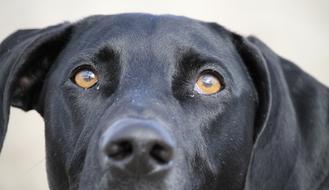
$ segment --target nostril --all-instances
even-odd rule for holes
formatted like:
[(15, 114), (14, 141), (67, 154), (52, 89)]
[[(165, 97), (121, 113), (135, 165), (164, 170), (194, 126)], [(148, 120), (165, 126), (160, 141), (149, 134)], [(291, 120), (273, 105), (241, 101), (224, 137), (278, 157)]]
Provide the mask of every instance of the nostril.
[(102, 134), (98, 146), (100, 166), (101, 166), (104, 172), (110, 172), (112, 176), (131, 175), (145, 175), (150, 176), (156, 174), (165, 174), (173, 167), (173, 163), (175, 160), (175, 155), (176, 145), (170, 135), (162, 124), (155, 121), (136, 119), (123, 119), (114, 123), (110, 126)]
[(106, 148), (105, 152), (108, 157), (115, 160), (122, 160), (130, 156), (133, 152), (133, 146), (131, 142), (127, 141), (121, 141), (119, 142), (113, 142), (109, 144)]
[(152, 148), (150, 152), (150, 156), (156, 161), (160, 164), (166, 164), (170, 162), (172, 160), (173, 156), (173, 151), (171, 147), (159, 144), (155, 144)]

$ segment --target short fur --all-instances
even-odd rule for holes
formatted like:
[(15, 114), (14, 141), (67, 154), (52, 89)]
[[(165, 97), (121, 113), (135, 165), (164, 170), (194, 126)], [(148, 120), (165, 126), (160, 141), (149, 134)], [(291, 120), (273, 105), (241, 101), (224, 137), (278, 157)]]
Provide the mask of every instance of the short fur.
[[(93, 16), (76, 23), (64, 23), (43, 29), (21, 30), (11, 35), (3, 41), (0, 47), (0, 150), (2, 147), (7, 128), (10, 105), (26, 110), (36, 109), (45, 119), (47, 168), (50, 189), (89, 190), (93, 189), (130, 190), (168, 189), (175, 190), (265, 190), (320, 190), (329, 188), (329, 90), (289, 61), (279, 56), (257, 38), (237, 35), (214, 23), (208, 23), (177, 16), (157, 16), (145, 14), (124, 14), (109, 16)], [(154, 179), (144, 178), (118, 178), (101, 169), (97, 155), (99, 140), (103, 130), (119, 119), (128, 117), (149, 118), (161, 120), (177, 145), (174, 166), (168, 175)], [(221, 74), (225, 87), (221, 92), (210, 96), (200, 95), (193, 90), (195, 79), (200, 71), (205, 69), (216, 70)], [(99, 72), (99, 86), (86, 90), (77, 87), (71, 80), (71, 73), (77, 66), (86, 64), (93, 65)]]

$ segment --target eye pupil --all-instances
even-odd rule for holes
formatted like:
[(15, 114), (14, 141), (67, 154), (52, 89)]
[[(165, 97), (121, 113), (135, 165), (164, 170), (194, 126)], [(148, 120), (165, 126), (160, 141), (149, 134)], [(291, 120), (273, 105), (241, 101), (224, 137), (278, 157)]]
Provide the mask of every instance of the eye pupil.
[(213, 76), (207, 74), (207, 75), (202, 76), (201, 78), (202, 82), (205, 87), (209, 87), (213, 86), (216, 81), (213, 80), (215, 80)]
[(82, 71), (80, 72), (81, 76), (81, 78), (87, 82), (89, 82), (95, 79), (95, 75), (92, 71), (86, 70), (88, 71)]

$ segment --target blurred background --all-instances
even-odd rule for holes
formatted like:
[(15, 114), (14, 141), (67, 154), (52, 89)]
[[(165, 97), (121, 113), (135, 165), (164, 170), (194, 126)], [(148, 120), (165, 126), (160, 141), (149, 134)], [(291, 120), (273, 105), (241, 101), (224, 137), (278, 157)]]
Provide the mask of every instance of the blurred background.
[[(233, 31), (246, 35), (251, 34), (257, 36), (269, 45), (276, 52), (294, 62), (323, 83), (329, 86), (329, 0), (323, 0), (272, 0), (268, 1), (260, 0), (196, 0), (192, 1), (178, 0), (122, 0), (118, 1), (110, 0), (33, 0), (26, 1), (16, 0), (0, 0), (0, 42), (17, 29), (28, 28), (39, 28), (65, 21), (76, 21), (89, 15), (98, 14), (112, 14), (128, 12), (142, 12), (158, 14), (172, 14), (181, 15), (207, 21), (213, 21), (221, 24)], [(44, 138), (44, 128), (42, 119), (34, 110), (26, 113), (12, 107), (8, 133), (0, 158), (0, 190), (48, 190), (45, 169)]]

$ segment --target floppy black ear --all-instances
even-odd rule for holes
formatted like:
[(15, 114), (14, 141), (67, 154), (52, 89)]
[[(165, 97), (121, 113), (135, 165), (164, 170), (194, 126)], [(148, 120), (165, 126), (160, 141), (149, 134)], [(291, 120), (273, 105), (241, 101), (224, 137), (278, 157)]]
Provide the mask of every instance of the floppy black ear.
[(295, 65), (289, 61), (279, 56), (263, 43), (255, 37), (244, 38), (238, 35), (233, 34), (233, 40), (253, 79), (256, 85), (259, 97), (259, 105), (256, 123), (255, 141), (247, 175), (245, 187), (246, 190), (255, 190), (302, 189), (329, 189), (329, 92), (328, 88), (318, 82)]
[(50, 66), (56, 59), (60, 51), (68, 40), (70, 32), (70, 23), (65, 23), (43, 29), (23, 30), (18, 31), (11, 35), (2, 42), (0, 46), (0, 152), (2, 147), (7, 128), (9, 114), (9, 110), (11, 105), (22, 109), (26, 111), (32, 109), (38, 109), (38, 102), (44, 78)]

